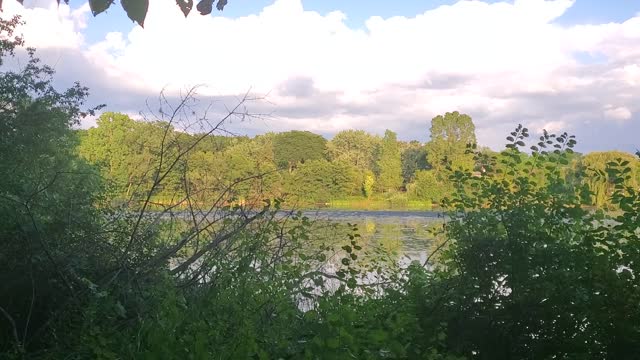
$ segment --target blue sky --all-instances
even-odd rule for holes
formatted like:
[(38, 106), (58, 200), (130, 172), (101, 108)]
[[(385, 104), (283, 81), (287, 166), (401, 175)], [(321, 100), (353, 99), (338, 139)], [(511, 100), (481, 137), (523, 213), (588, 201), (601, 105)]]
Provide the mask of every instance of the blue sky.
[[(372, 16), (380, 16), (384, 18), (396, 16), (412, 17), (443, 5), (452, 5), (459, 0), (402, 0), (396, 1), (386, 0), (303, 0), (304, 9), (324, 13), (339, 10), (347, 15), (346, 24), (353, 28), (364, 28), (365, 21)], [(612, 22), (622, 22), (640, 11), (640, 0), (576, 0), (574, 5), (555, 22), (561, 25), (592, 24), (602, 24)], [(134, 27), (130, 19), (128, 19), (118, 3), (105, 13), (89, 20), (88, 28), (83, 32), (88, 43), (92, 43), (103, 39), (106, 34), (111, 31), (126, 31)], [(234, 18), (258, 13), (266, 6), (272, 4), (274, 0), (230, 0), (223, 13), (215, 11), (211, 16), (222, 16)], [(502, 2), (498, 0), (486, 0), (485, 2), (491, 3)], [(194, 8), (193, 15), (197, 14)]]

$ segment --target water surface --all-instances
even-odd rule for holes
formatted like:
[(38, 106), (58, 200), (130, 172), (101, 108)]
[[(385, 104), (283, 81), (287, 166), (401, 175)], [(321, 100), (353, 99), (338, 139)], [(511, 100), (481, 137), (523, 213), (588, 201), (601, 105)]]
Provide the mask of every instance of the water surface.
[(395, 253), (401, 259), (417, 260), (422, 263), (426, 260), (433, 237), (431, 229), (440, 225), (443, 221), (442, 213), (430, 211), (368, 211), (358, 210), (354, 211), (340, 210), (316, 210), (312, 211), (303, 211), (304, 215), (318, 222), (345, 224), (349, 223), (357, 225), (359, 233), (364, 241), (379, 245), (391, 253)]

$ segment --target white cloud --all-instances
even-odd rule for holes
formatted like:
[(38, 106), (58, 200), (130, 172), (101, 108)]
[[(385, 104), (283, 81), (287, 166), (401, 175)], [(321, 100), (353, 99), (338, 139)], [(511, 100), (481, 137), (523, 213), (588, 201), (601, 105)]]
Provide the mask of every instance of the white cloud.
[(622, 68), (622, 77), (627, 81), (629, 85), (634, 86), (640, 86), (640, 67), (637, 63), (635, 64), (627, 65)]
[(2, 5), (3, 9), (2, 16), (6, 19), (15, 15), (20, 15), (22, 20), (26, 22), (27, 26), (21, 27), (19, 31), (23, 34), (27, 45), (39, 48), (45, 47), (74, 48), (81, 46), (84, 40), (80, 30), (84, 29), (86, 25), (85, 16), (89, 11), (88, 3), (73, 11), (69, 6), (63, 4), (57, 5), (56, 1), (47, 1), (40, 3), (33, 0), (24, 0), (24, 6), (15, 1), (3, 1)]
[(550, 121), (545, 123), (540, 127), (536, 129), (535, 129), (537, 133), (542, 133), (544, 129), (545, 130), (551, 133), (561, 132), (561, 131), (566, 129), (567, 128), (567, 124), (565, 122), (561, 121)]
[[(453, 6), (444, 6), (412, 18), (396, 17), (388, 19), (373, 17), (366, 22), (366, 31), (352, 30), (344, 24), (344, 14), (336, 12), (325, 15), (303, 10), (300, 0), (279, 0), (256, 15), (232, 20), (219, 17), (201, 17), (196, 14), (184, 19), (172, 2), (152, 0), (144, 29), (136, 28), (126, 36), (127, 46), (115, 56), (101, 43), (97, 48), (108, 50), (95, 54), (109, 67), (115, 67), (125, 72), (138, 74), (152, 90), (169, 83), (179, 85), (205, 82), (224, 94), (240, 92), (251, 86), (258, 91), (268, 91), (289, 76), (311, 76), (320, 90), (343, 91), (354, 96), (368, 90), (378, 89), (389, 83), (414, 81), (432, 72), (501, 76), (505, 75), (519, 87), (526, 83), (533, 89), (544, 88), (544, 74), (562, 64), (571, 61), (571, 49), (565, 48), (561, 29), (548, 23), (564, 12), (573, 2), (565, 0), (552, 2), (535, 0), (517, 1), (514, 5), (503, 3), (491, 5), (477, 1), (461, 2)], [(140, 79), (136, 77), (130, 81), (138, 83)]]
[(623, 106), (619, 107), (614, 107), (610, 105), (605, 107), (604, 116), (608, 119), (619, 121), (625, 121), (631, 119), (632, 115), (631, 111), (626, 107)]
[[(564, 27), (553, 23), (573, 5), (573, 0), (522, 0), (490, 4), (479, 1), (462, 1), (450, 6), (442, 6), (413, 17), (369, 18), (364, 29), (351, 29), (345, 24), (346, 14), (338, 11), (325, 14), (304, 10), (300, 0), (277, 0), (257, 14), (234, 19), (225, 18), (220, 15), (203, 17), (195, 12), (185, 19), (173, 1), (152, 0), (144, 29), (138, 27), (128, 33), (112, 32), (97, 44), (83, 44), (82, 30), (86, 24), (87, 4), (76, 10), (53, 5), (40, 9), (18, 9), (16, 1), (5, 1), (5, 7), (23, 13), (29, 25), (23, 29), (26, 37), (39, 47), (73, 47), (84, 62), (101, 71), (103, 82), (118, 83), (118, 92), (155, 95), (163, 88), (180, 89), (190, 85), (206, 84), (206, 94), (224, 96), (242, 93), (250, 88), (259, 93), (269, 93), (277, 116), (267, 128), (276, 129), (299, 127), (330, 133), (355, 126), (371, 130), (398, 129), (403, 137), (426, 138), (429, 118), (446, 111), (459, 110), (469, 112), (476, 122), (480, 141), (494, 146), (501, 141), (503, 132), (520, 122), (531, 127), (562, 131), (584, 129), (603, 119), (630, 120), (640, 109), (640, 15), (621, 23)], [(602, 55), (603, 64), (583, 64), (573, 55), (579, 52)], [(307, 79), (311, 87), (292, 86), (291, 79)], [(302, 99), (288, 93), (297, 89), (308, 95)], [(139, 109), (117, 108), (113, 110), (134, 111)]]

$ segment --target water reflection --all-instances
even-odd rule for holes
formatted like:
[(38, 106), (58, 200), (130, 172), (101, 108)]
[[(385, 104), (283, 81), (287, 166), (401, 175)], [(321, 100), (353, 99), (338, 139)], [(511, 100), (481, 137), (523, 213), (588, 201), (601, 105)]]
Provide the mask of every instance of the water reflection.
[[(321, 210), (317, 211), (308, 211), (303, 214), (318, 223), (357, 224), (358, 232), (362, 237), (364, 244), (378, 245), (390, 254), (395, 254), (399, 262), (406, 263), (415, 260), (425, 263), (433, 237), (430, 229), (441, 224), (443, 220), (440, 213), (434, 212), (389, 211), (337, 211)], [(342, 227), (338, 225), (330, 236), (345, 236), (346, 225)]]

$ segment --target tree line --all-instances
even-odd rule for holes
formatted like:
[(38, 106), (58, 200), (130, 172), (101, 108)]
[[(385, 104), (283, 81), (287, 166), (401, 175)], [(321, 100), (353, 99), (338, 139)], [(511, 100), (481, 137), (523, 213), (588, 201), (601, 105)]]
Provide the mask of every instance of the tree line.
[[(455, 189), (448, 177), (456, 170), (468, 170), (479, 176), (485, 171), (485, 164), (474, 159), (470, 149), (476, 146), (475, 126), (470, 116), (453, 111), (431, 119), (431, 139), (426, 143), (415, 141), (399, 141), (394, 131), (388, 130), (381, 137), (362, 130), (346, 130), (339, 132), (330, 140), (312, 132), (296, 130), (278, 133), (268, 133), (252, 137), (232, 137), (214, 134), (204, 136), (168, 177), (162, 189), (157, 189), (154, 199), (159, 202), (168, 201), (178, 192), (187, 189), (201, 199), (215, 196), (238, 180), (246, 179), (233, 188), (236, 201), (259, 198), (286, 198), (290, 204), (301, 206), (325, 206), (335, 200), (386, 200), (389, 207), (403, 207), (410, 201), (420, 201), (427, 207), (438, 204)], [(178, 131), (165, 121), (137, 121), (124, 114), (109, 112), (100, 115), (94, 128), (77, 131), (79, 142), (78, 152), (81, 156), (99, 167), (106, 178), (111, 180), (117, 197), (125, 198), (131, 195), (136, 184), (152, 181), (149, 171), (150, 161), (156, 155), (162, 139), (169, 140), (173, 150), (184, 148), (202, 135)], [(585, 153), (572, 153), (565, 163), (557, 163), (567, 181), (577, 187), (587, 186), (594, 194), (586, 205), (601, 207), (611, 206), (605, 198), (613, 192), (613, 179), (605, 172), (607, 164), (617, 158), (622, 158), (630, 162), (632, 170), (630, 185), (637, 187), (640, 183), (640, 164), (632, 154), (615, 151)], [(480, 151), (487, 156), (499, 154), (484, 146)], [(526, 153), (521, 153), (521, 164), (531, 156)]]

